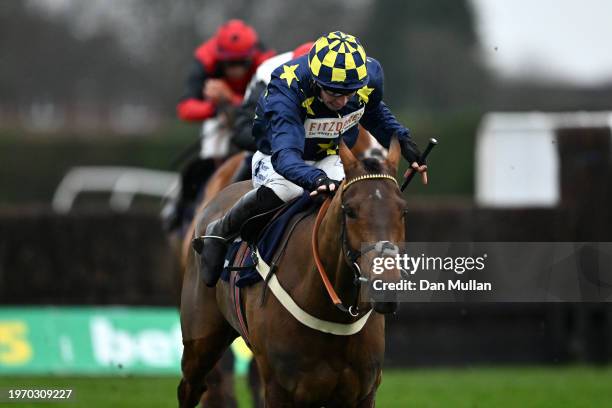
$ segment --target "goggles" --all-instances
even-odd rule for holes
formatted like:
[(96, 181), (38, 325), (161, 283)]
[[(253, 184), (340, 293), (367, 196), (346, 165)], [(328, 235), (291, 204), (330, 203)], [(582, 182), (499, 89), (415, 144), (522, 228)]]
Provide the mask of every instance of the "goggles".
[(329, 96), (334, 97), (341, 97), (345, 96), (350, 97), (354, 96), (357, 92), (357, 90), (352, 90), (340, 91), (337, 89), (332, 89), (326, 88), (318, 84), (317, 85), (318, 87)]

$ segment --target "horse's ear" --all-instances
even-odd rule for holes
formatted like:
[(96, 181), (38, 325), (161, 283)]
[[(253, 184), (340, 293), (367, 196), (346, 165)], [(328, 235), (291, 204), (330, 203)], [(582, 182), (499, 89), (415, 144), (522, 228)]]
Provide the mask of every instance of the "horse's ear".
[(346, 173), (348, 169), (352, 168), (356, 165), (358, 161), (355, 157), (342, 138), (340, 138), (339, 147), (339, 154)]
[(391, 136), (391, 140), (386, 161), (387, 160), (389, 167), (393, 170), (394, 174), (397, 173), (398, 166), (401, 155), (401, 150), (396, 132)]

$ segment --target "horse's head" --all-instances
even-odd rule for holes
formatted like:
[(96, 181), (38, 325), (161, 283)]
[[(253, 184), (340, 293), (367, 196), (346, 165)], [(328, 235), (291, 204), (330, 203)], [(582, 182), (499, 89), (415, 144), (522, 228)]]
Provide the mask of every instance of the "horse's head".
[[(387, 158), (382, 160), (372, 159), (357, 160), (345, 144), (341, 142), (339, 153), (341, 157), (346, 177), (340, 196), (343, 221), (343, 251), (349, 262), (362, 266), (354, 266), (361, 275), (361, 279), (371, 282), (375, 279), (387, 283), (399, 282), (402, 278), (400, 269), (388, 268), (381, 274), (374, 273), (375, 258), (395, 257), (399, 251), (397, 244), (405, 240), (405, 232), (403, 220), (406, 204), (395, 180), (400, 156), (400, 147), (396, 137), (392, 138)], [(380, 313), (391, 313), (397, 309), (397, 301), (387, 302), (374, 302), (374, 310)]]

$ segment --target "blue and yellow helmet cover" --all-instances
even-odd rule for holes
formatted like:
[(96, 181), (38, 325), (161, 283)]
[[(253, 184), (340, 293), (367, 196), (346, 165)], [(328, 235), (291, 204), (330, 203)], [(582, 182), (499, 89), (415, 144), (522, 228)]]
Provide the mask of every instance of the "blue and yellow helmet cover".
[(359, 89), (368, 84), (368, 74), (366, 66), (366, 52), (356, 37), (336, 30), (319, 38), (312, 47), (308, 56), (309, 67), (314, 80), (323, 87), (331, 90), (348, 91)]

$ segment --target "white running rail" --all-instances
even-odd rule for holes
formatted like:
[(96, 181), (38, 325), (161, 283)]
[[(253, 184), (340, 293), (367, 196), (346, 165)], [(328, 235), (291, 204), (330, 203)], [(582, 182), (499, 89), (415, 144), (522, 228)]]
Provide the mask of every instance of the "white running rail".
[(115, 211), (124, 212), (129, 209), (136, 195), (144, 195), (162, 197), (167, 197), (176, 194), (179, 181), (179, 173), (140, 168), (126, 167), (91, 167), (74, 167), (65, 175), (55, 191), (52, 204), (54, 211), (61, 213), (67, 213), (71, 210), (75, 200), (80, 193), (110, 193), (109, 206)]

